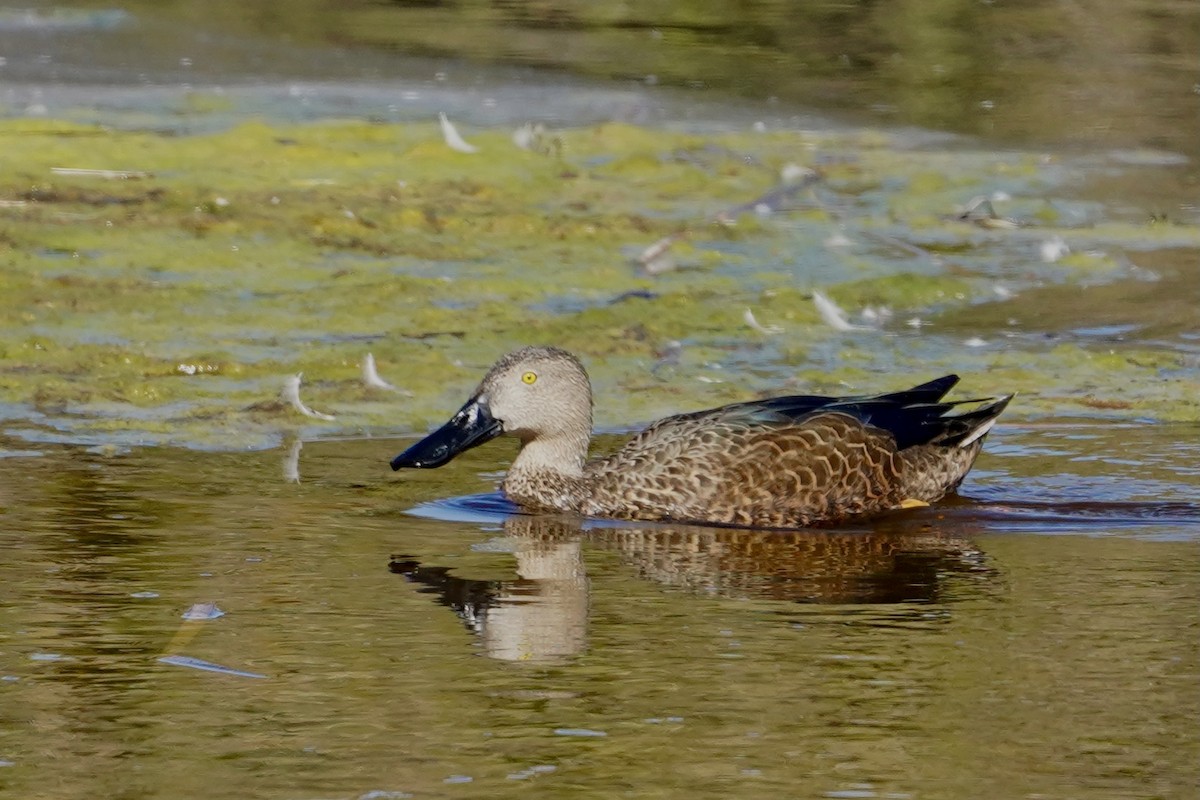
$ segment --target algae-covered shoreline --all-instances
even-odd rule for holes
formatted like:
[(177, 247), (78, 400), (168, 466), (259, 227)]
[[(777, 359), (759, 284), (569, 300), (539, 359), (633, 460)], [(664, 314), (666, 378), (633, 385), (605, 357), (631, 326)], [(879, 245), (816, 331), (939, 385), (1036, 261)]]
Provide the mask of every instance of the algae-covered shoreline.
[[(614, 123), (538, 133), (519, 149), (510, 130), (462, 130), (480, 152), (460, 153), (445, 145), (436, 123), (404, 125), (333, 121), (290, 126), (251, 122), (219, 133), (183, 136), (38, 120), (0, 122), (7, 167), (0, 179), (0, 410), (8, 435), (27, 440), (115, 444), (168, 443), (218, 449), (270, 446), (287, 432), (307, 436), (421, 432), (454, 408), (496, 355), (526, 343), (552, 343), (580, 352), (596, 383), (598, 425), (618, 429), (674, 411), (784, 392), (884, 390), (947, 371), (960, 372), (971, 395), (1019, 391), (1011, 414), (1190, 420), (1200, 418), (1200, 382), (1190, 302), (1148, 307), (1131, 323), (1089, 322), (1087, 301), (1070, 306), (1063, 298), (1122, 295), (1108, 287), (1156, 287), (1170, 298), (1195, 294), (1197, 277), (1184, 266), (1200, 249), (1200, 231), (1191, 221), (1163, 220), (1081, 198), (1088, 174), (1139, 170), (1136, 164), (1027, 152), (991, 152), (962, 140), (935, 149), (885, 131), (771, 130), (702, 134)], [(287, 377), (303, 372), (302, 398), (334, 420), (311, 419), (275, 400)], [(811, 297), (816, 289), (844, 307), (857, 329), (838, 332), (820, 317)], [(364, 385), (360, 366), (368, 351), (401, 394)], [(955, 217), (976, 195), (991, 198), (1001, 221)], [(667, 251), (648, 271), (639, 261), (656, 242)], [(789, 191), (782, 175), (810, 177)], [(747, 325), (747, 308), (767, 331)]]

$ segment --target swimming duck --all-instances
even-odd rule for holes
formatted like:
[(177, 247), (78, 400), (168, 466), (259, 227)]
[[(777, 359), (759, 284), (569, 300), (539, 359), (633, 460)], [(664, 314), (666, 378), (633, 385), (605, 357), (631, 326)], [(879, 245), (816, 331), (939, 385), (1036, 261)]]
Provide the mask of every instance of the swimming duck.
[[(592, 392), (586, 369), (575, 355), (556, 347), (527, 347), (500, 358), (452, 420), (390, 461), (392, 469), (441, 467), (461, 453), (503, 434), (519, 438), (521, 447), (499, 488), (510, 500), (533, 511), (571, 512), (596, 517), (685, 522), (752, 527), (794, 528), (837, 523), (937, 501), (958, 486), (975, 461), (985, 436), (1013, 395), (982, 400), (945, 402), (941, 399), (959, 380), (952, 374), (896, 393), (853, 397), (789, 396), (745, 402), (665, 418), (649, 426), (612, 455), (587, 460), (592, 430)], [(965, 412), (949, 413), (965, 403), (977, 406)]]

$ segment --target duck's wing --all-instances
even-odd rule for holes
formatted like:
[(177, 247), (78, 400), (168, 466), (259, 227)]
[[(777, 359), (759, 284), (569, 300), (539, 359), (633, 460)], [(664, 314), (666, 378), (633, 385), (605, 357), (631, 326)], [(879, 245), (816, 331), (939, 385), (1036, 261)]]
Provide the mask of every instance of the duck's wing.
[(739, 403), (665, 418), (648, 427), (635, 441), (691, 431), (694, 427), (747, 428), (779, 428), (802, 424), (814, 414), (832, 412), (846, 414), (862, 423), (889, 432), (895, 439), (897, 449), (934, 442), (938, 437), (954, 433), (969, 434), (971, 421), (966, 415), (948, 418), (944, 415), (955, 406), (982, 402), (978, 400), (939, 402), (959, 380), (958, 375), (948, 375), (903, 391), (873, 396), (869, 395), (840, 397), (813, 395), (793, 395)]
[[(951, 375), (906, 391), (870, 397), (793, 396), (739, 404), (663, 419), (646, 429), (615, 454), (588, 465), (597, 489), (595, 514), (716, 522), (741, 525), (795, 527), (885, 511), (910, 499), (935, 500), (964, 476), (978, 452), (979, 442), (1011, 398), (993, 399), (968, 412), (949, 413), (963, 403), (939, 401), (958, 379)], [(921, 471), (924, 480), (913, 482), (913, 473)], [(919, 488), (923, 496), (910, 494)]]
[[(971, 444), (984, 436), (1011, 400), (1012, 395), (995, 398), (983, 398), (946, 402), (922, 402), (914, 403), (898, 402), (886, 397), (865, 400), (837, 402), (823, 408), (821, 412), (836, 412), (848, 415), (868, 427), (888, 433), (893, 437), (897, 451), (927, 445), (945, 447), (961, 447)], [(969, 411), (954, 413), (960, 406), (977, 406)]]

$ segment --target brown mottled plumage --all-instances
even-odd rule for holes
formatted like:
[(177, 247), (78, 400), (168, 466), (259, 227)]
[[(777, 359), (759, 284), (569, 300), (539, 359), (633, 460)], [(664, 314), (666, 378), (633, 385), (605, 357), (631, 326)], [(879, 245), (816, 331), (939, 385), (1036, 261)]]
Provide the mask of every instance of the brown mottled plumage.
[(611, 456), (586, 461), (591, 432), (592, 394), (586, 371), (574, 355), (553, 347), (528, 347), (505, 356), (493, 366), (470, 399), (450, 422), (394, 459), (391, 467), (440, 467), (462, 451), (502, 434), (517, 436), (523, 445), (500, 487), (511, 500), (531, 509), (575, 512), (591, 516), (646, 520), (667, 520), (753, 527), (804, 527), (875, 515), (908, 505), (934, 503), (958, 485), (972, 466), (986, 434), (1012, 396), (973, 402), (977, 409), (949, 414), (959, 403), (941, 401), (958, 378), (951, 375), (898, 393), (846, 398), (794, 396), (738, 404), (666, 418), (651, 425)]

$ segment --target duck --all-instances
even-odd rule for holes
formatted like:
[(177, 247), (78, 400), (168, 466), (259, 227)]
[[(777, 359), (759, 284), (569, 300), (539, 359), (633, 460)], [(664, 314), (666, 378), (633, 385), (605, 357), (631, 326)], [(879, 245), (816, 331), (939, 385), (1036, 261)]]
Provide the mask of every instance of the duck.
[(842, 397), (795, 395), (743, 402), (667, 417), (651, 424), (610, 455), (587, 458), (592, 437), (593, 397), (589, 376), (579, 357), (553, 346), (529, 346), (504, 355), (490, 369), (464, 405), (445, 424), (392, 459), (392, 470), (440, 468), (462, 453), (502, 435), (518, 438), (520, 447), (499, 487), (502, 493), (521, 508), (532, 513), (571, 513), (589, 517), (757, 528), (801, 528), (836, 525), (937, 502), (957, 488), (976, 461), (985, 438), (1014, 395), (955, 401), (942, 399), (960, 380), (952, 374), (893, 393)]

